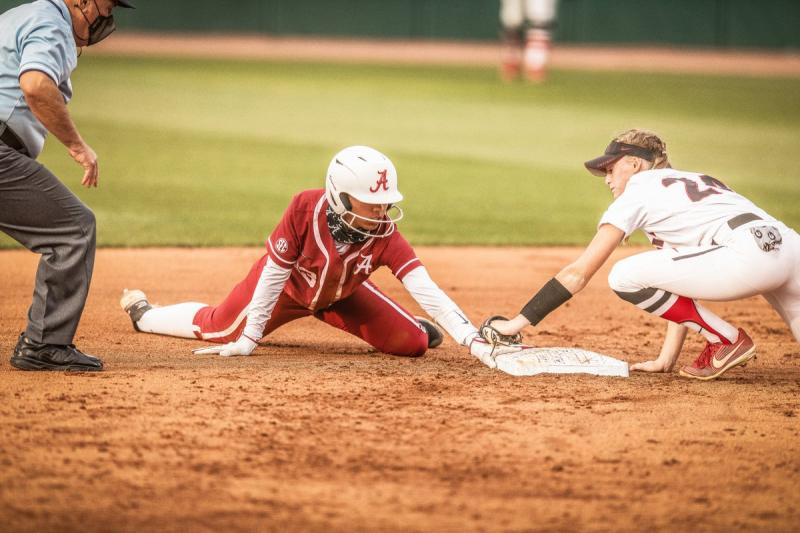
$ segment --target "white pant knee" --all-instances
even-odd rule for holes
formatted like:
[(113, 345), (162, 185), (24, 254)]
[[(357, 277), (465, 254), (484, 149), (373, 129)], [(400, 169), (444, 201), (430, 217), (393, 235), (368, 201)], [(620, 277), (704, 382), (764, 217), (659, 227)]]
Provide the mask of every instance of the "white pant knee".
[(632, 257), (618, 261), (612, 268), (608, 277), (608, 281), (610, 288), (616, 292), (636, 292), (646, 287), (638, 280), (637, 271), (634, 267)]

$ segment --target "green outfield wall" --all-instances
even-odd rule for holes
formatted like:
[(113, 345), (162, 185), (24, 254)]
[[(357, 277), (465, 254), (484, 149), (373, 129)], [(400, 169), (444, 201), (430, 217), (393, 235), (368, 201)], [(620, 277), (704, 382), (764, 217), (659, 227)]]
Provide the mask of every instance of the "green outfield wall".
[[(262, 33), (276, 35), (311, 35), (355, 37), (490, 40), (497, 39), (499, 0), (239, 0), (233, 3), (214, 0), (138, 0), (139, 9), (132, 12), (122, 10), (118, 17), (122, 27), (145, 31), (222, 32)], [(556, 41), (572, 43), (668, 44), (710, 47), (747, 47), (781, 49), (800, 49), (800, 0), (561, 0)], [(24, 3), (19, 0), (0, 0), (0, 11)]]

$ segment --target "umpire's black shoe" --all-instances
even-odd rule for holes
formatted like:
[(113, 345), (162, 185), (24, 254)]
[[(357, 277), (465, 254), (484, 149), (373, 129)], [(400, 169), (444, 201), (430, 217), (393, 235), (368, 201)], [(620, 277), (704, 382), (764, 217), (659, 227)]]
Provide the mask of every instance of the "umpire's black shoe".
[(415, 318), (426, 331), (428, 338), (428, 348), (437, 348), (443, 341), (443, 334), (433, 322), (424, 318), (416, 316)]
[(10, 361), (12, 366), (21, 370), (81, 371), (100, 371), (104, 368), (102, 361), (98, 358), (83, 353), (73, 345), (60, 345), (36, 343), (27, 338), (23, 332), (20, 336)]

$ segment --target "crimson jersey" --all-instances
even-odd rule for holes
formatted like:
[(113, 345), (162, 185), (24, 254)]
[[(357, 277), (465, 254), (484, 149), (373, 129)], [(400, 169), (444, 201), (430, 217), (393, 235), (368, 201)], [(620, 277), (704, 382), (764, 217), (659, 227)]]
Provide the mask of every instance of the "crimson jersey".
[(297, 302), (312, 310), (324, 309), (337, 301), (350, 296), (379, 266), (387, 266), (399, 280), (421, 264), (410, 244), (397, 230), (386, 238), (369, 238), (362, 243), (351, 245), (342, 255), (337, 251), (336, 244), (328, 228), (326, 212), (328, 205), (323, 188), (300, 192), (294, 197), (277, 226), (266, 241), (268, 255), (277, 265), (293, 269), (284, 289), (285, 293)]

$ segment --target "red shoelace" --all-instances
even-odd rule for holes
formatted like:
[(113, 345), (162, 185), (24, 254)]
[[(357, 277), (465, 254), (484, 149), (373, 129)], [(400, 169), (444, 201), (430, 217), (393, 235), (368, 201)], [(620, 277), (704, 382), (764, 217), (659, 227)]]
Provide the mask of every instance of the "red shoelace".
[(695, 368), (700, 369), (708, 367), (710, 364), (711, 358), (716, 352), (723, 343), (715, 343), (707, 342), (707, 343), (703, 351), (697, 358), (694, 362), (692, 366)]

